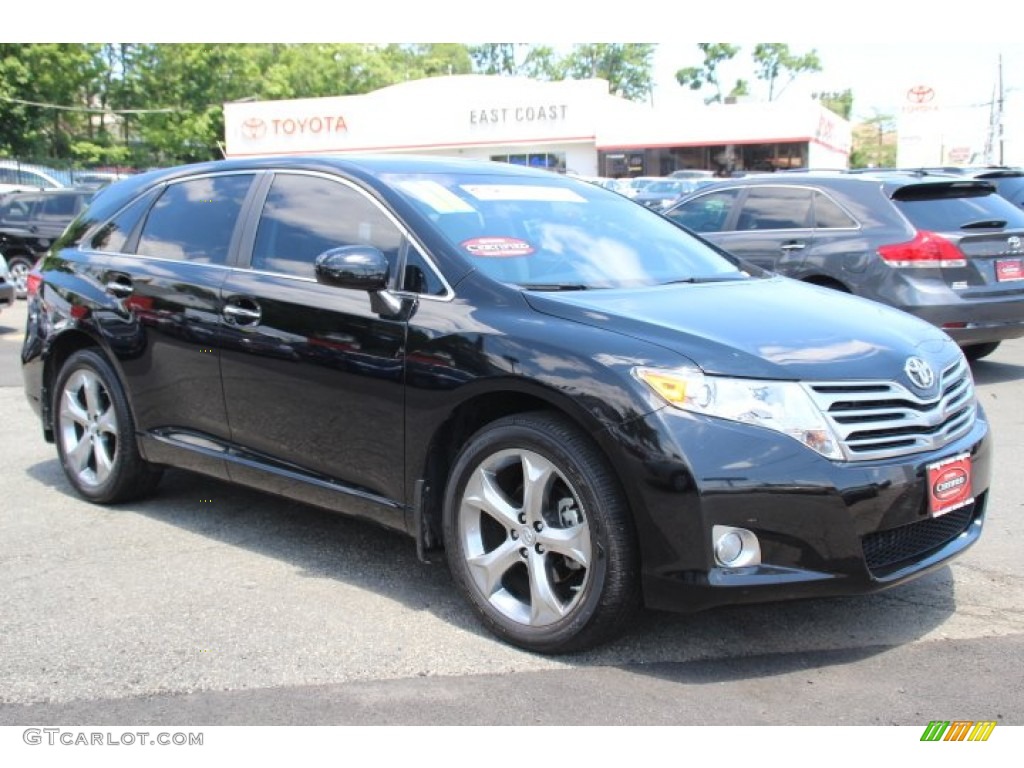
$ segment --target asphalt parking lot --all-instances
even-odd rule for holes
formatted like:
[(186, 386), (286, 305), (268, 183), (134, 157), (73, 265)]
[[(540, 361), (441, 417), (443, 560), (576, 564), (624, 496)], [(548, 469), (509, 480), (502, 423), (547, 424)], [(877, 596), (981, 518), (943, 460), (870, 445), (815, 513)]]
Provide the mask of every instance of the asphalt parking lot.
[(979, 544), (954, 564), (916, 582), (875, 596), (720, 609), (691, 616), (647, 612), (624, 639), (590, 653), (551, 660), (502, 645), (479, 627), (442, 566), (419, 564), (412, 540), (370, 525), (178, 471), (167, 473), (157, 498), (109, 509), (90, 505), (74, 496), (22, 393), (18, 357), (26, 303), (0, 313), (0, 444), (5, 464), (0, 486), (0, 725), (88, 722), (94, 724), (718, 724), (922, 725), (933, 719), (988, 719), (1023, 725), (1024, 580), (1019, 566), (1024, 528), (1024, 414), (1019, 405), (1024, 385), (1024, 340), (1012, 341), (974, 367), (980, 399), (995, 427), (995, 482), (985, 534)]

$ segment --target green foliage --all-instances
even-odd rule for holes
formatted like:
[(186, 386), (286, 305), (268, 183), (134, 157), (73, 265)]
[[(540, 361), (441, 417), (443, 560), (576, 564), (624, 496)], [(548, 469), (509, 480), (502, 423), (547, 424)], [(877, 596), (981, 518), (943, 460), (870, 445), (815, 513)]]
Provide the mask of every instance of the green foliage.
[(531, 46), (525, 57), (522, 65), (517, 73), (530, 78), (542, 80), (555, 80), (562, 79), (563, 75), (559, 60), (553, 48), (545, 45)]
[(516, 43), (485, 43), (470, 47), (469, 51), (473, 61), (475, 71), (489, 75), (516, 75), (518, 71), (516, 60)]
[(892, 167), (896, 165), (897, 145), (895, 130), (896, 122), (892, 115), (876, 112), (873, 117), (856, 126), (853, 131), (853, 144), (850, 157), (850, 166), (854, 168), (875, 167)]
[(644, 100), (650, 95), (653, 85), (651, 70), (654, 46), (650, 44), (614, 44), (600, 43), (576, 45), (560, 65), (565, 76), (575, 79), (601, 77), (609, 82), (612, 93), (633, 100)]
[(144, 167), (219, 158), (223, 131), (223, 103), (232, 101), (304, 98), (364, 93), (408, 80), (477, 71), (552, 79), (599, 76), (608, 80), (613, 91), (629, 98), (644, 99), (650, 93), (653, 44), (598, 44), (574, 46), (568, 54), (558, 55), (552, 47), (493, 42), (471, 47), (456, 43), (412, 44), (234, 44), (212, 43), (160, 44), (0, 44), (0, 153), (94, 164), (131, 164)]
[[(768, 83), (768, 100), (773, 102), (798, 75), (803, 73), (820, 72), (822, 68), (821, 63), (816, 51), (812, 49), (809, 53), (801, 55), (792, 54), (787, 44), (777, 43), (760, 43), (754, 46), (753, 56), (758, 78)], [(785, 82), (776, 93), (776, 84), (781, 78), (785, 78)]]
[[(719, 73), (719, 67), (725, 62), (732, 60), (740, 50), (739, 46), (732, 45), (725, 43), (699, 43), (698, 48), (703, 52), (704, 58), (703, 66), (697, 67), (689, 67), (681, 69), (676, 73), (676, 79), (680, 84), (688, 87), (692, 90), (698, 91), (709, 85), (715, 91), (704, 99), (706, 104), (723, 102), (723, 93)], [(746, 93), (746, 81), (738, 80), (732, 91), (732, 95), (738, 95), (737, 90)]]
[(32, 105), (9, 101), (7, 99), (68, 105), (91, 106), (99, 90), (102, 70), (101, 46), (90, 44), (0, 44), (0, 151), (20, 155), (66, 155), (71, 135), (78, 133), (89, 134), (95, 129), (86, 112), (48, 110)]
[(818, 100), (828, 109), (847, 120), (851, 119), (852, 114), (854, 97), (851, 89), (848, 88), (838, 92), (824, 92), (814, 94), (814, 98)]

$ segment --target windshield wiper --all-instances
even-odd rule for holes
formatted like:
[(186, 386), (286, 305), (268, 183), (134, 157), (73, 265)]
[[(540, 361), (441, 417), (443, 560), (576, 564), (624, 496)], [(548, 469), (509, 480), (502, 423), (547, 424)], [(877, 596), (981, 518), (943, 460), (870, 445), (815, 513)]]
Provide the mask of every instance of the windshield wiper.
[(529, 283), (525, 284), (519, 284), (520, 287), (528, 290), (547, 291), (568, 291), (587, 290), (589, 286), (583, 284), (539, 283)]
[(736, 281), (746, 279), (746, 276), (738, 274), (725, 276), (721, 275), (717, 276), (691, 277), (672, 280), (658, 284), (661, 285), (684, 284), (697, 284), (719, 282), (725, 282)]
[(991, 219), (987, 220), (980, 220), (974, 221), (961, 225), (960, 229), (1005, 228), (1007, 224), (1006, 220)]

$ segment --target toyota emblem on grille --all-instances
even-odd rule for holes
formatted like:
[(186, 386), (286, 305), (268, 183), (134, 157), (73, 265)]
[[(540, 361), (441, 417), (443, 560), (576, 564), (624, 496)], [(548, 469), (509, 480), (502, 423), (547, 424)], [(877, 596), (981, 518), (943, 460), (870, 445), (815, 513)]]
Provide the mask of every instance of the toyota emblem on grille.
[(1012, 236), (1007, 239), (1007, 244), (1008, 248), (1012, 251), (1016, 251), (1021, 249), (1022, 242), (1020, 236)]
[(927, 362), (918, 357), (909, 357), (905, 364), (904, 369), (911, 382), (917, 387), (922, 390), (927, 390), (931, 388), (935, 381), (935, 375), (932, 369)]

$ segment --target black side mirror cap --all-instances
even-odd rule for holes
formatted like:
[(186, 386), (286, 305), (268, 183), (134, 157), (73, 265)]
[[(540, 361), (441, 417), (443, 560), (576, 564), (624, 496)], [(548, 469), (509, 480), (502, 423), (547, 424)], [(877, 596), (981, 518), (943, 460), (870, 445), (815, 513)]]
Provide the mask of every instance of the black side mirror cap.
[(387, 290), (390, 274), (390, 265), (383, 253), (375, 247), (359, 245), (333, 248), (317, 256), (315, 263), (315, 273), (318, 282), (350, 289), (372, 292)]

